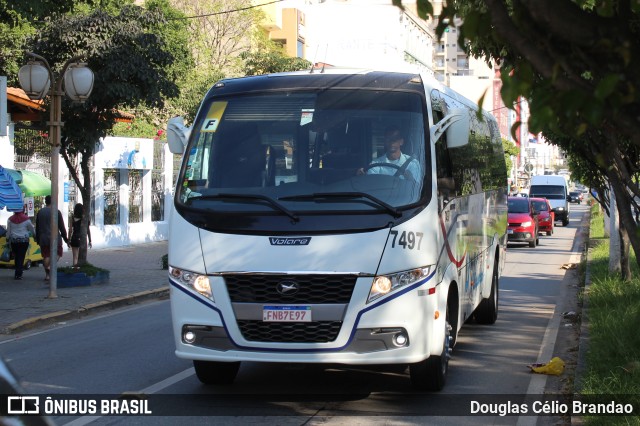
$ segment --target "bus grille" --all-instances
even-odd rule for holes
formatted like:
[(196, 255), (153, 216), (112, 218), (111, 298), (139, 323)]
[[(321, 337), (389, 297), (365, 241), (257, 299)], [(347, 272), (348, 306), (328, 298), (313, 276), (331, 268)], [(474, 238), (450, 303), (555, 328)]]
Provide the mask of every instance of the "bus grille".
[[(232, 303), (243, 303), (308, 304), (344, 304), (349, 303), (356, 281), (356, 275), (271, 275), (249, 274), (240, 274), (238, 275), (228, 275), (224, 277), (227, 289)], [(280, 294), (277, 290), (278, 284), (283, 282), (294, 283), (298, 286), (298, 291), (291, 295)]]
[(239, 320), (238, 325), (244, 338), (249, 341), (264, 342), (291, 343), (322, 343), (331, 342), (336, 339), (342, 325), (342, 321), (321, 321), (305, 323), (273, 323), (254, 320)]

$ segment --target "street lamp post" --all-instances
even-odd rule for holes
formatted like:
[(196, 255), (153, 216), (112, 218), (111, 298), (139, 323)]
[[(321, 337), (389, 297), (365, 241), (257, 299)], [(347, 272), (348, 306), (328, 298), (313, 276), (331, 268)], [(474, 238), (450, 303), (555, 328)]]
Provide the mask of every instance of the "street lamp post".
[[(19, 80), (23, 89), (30, 98), (35, 100), (44, 98), (48, 91), (51, 101), (49, 127), (49, 139), (52, 147), (51, 154), (51, 224), (50, 249), (51, 253), (50, 264), (50, 281), (48, 298), (57, 298), (57, 250), (59, 230), (58, 226), (59, 168), (59, 159), (61, 135), (61, 129), (64, 124), (61, 120), (61, 112), (62, 96), (66, 94), (73, 101), (84, 102), (91, 93), (93, 86), (93, 73), (85, 64), (77, 62), (84, 56), (76, 56), (66, 61), (57, 79), (45, 58), (30, 52), (26, 52), (32, 59), (19, 70)], [(63, 80), (65, 84), (64, 92), (62, 86)]]

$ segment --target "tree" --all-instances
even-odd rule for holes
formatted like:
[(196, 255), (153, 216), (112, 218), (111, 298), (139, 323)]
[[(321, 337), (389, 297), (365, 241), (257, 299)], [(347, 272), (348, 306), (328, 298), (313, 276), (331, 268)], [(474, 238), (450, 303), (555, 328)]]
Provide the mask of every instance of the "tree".
[[(158, 29), (164, 21), (164, 16), (157, 11), (149, 11), (137, 6), (125, 6), (119, 13), (113, 14), (100, 9), (85, 15), (67, 16), (58, 15), (46, 20), (45, 24), (30, 43), (30, 49), (46, 58), (55, 70), (69, 58), (83, 52), (95, 76), (93, 93), (85, 104), (74, 104), (65, 98), (62, 108), (63, 127), (61, 153), (85, 203), (81, 240), (85, 242), (89, 219), (91, 192), (91, 175), (89, 166), (96, 142), (102, 137), (106, 136), (114, 124), (118, 108), (134, 108), (141, 104), (153, 108), (161, 108), (166, 98), (175, 97), (178, 93), (175, 71), (171, 66), (174, 59)], [(83, 244), (80, 251), (79, 263), (86, 263), (86, 248)], [(82, 173), (82, 182), (74, 164), (74, 159), (79, 160), (79, 166)]]
[(247, 75), (259, 75), (280, 72), (297, 71), (311, 68), (311, 62), (305, 59), (296, 57), (289, 57), (280, 50), (270, 50), (272, 51), (250, 52), (244, 52), (240, 55), (244, 62), (244, 73)]
[(17, 75), (23, 59), (22, 52), (24, 44), (29, 36), (36, 32), (35, 23), (54, 13), (65, 13), (71, 11), (78, 2), (77, 0), (61, 0), (53, 2), (31, 1), (0, 0), (0, 75), (7, 76), (9, 85), (17, 85)]
[(237, 74), (241, 65), (239, 57), (240, 53), (251, 49), (251, 43), (256, 31), (259, 31), (257, 24), (263, 16), (259, 9), (248, 5), (247, 0), (220, 0), (203, 2), (199, 0), (174, 0), (173, 5), (191, 18), (188, 21), (191, 35), (190, 44), (195, 60), (195, 68), (200, 69), (216, 70), (228, 75)]
[(503, 138), (502, 141), (503, 148), (505, 159), (507, 172), (511, 171), (513, 167), (513, 163), (511, 159), (512, 156), (518, 157), (520, 154), (520, 149), (516, 145), (516, 144), (509, 140)]
[[(629, 231), (630, 242), (636, 252), (640, 254), (640, 235), (630, 209), (631, 195), (640, 196), (640, 190), (633, 177), (639, 173), (637, 157), (627, 155), (628, 148), (640, 149), (640, 75), (637, 71), (640, 60), (640, 4), (636, 2), (612, 2), (605, 0), (460, 0), (446, 4), (440, 13), (437, 31), (440, 36), (449, 23), (460, 21), (459, 44), (474, 57), (485, 57), (488, 63), (500, 65), (502, 84), (501, 94), (505, 105), (513, 105), (520, 96), (529, 101), (531, 115), (528, 123), (531, 132), (558, 135), (575, 148), (573, 152), (601, 163), (607, 179), (614, 189), (622, 226)], [(424, 18), (434, 12), (427, 0), (418, 0), (418, 13)], [(546, 138), (553, 144), (555, 138)], [(594, 155), (586, 156), (589, 150)]]

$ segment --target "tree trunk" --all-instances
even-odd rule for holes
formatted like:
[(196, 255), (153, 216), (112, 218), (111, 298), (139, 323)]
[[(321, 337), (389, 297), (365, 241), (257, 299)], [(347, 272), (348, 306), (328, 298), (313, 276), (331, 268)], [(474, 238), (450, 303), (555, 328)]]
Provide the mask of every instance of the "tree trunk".
[(613, 274), (619, 273), (621, 268), (620, 259), (620, 252), (621, 254), (620, 245), (619, 220), (618, 216), (616, 198), (616, 193), (614, 192), (613, 185), (611, 185), (610, 192), (613, 196), (610, 197), (609, 236), (609, 240), (610, 244), (609, 249), (609, 272)]
[[(619, 178), (614, 170), (610, 170), (607, 174), (609, 178), (611, 185), (614, 191), (610, 201), (612, 205), (615, 197), (615, 201), (617, 208), (617, 213), (616, 215), (619, 219), (620, 226), (625, 228), (630, 244), (635, 253), (640, 253), (640, 235), (638, 232), (638, 228), (631, 211), (630, 198), (627, 188)], [(640, 267), (640, 256), (636, 256), (636, 262)]]
[(630, 259), (630, 242), (628, 233), (625, 227), (621, 225), (620, 230), (620, 258), (621, 274), (623, 281), (627, 282), (631, 281), (632, 275), (631, 276)]
[[(82, 265), (87, 264), (88, 232), (88, 227), (90, 223), (91, 203), (91, 176), (89, 166), (89, 162), (92, 156), (92, 153), (83, 152), (79, 154), (80, 160), (80, 167), (82, 174), (82, 183), (77, 170), (73, 165), (71, 160), (64, 149), (61, 152), (71, 176), (75, 182), (82, 199), (83, 209), (83, 213), (80, 236), (80, 245), (78, 257), (78, 265)], [(71, 228), (72, 224), (68, 227)]]

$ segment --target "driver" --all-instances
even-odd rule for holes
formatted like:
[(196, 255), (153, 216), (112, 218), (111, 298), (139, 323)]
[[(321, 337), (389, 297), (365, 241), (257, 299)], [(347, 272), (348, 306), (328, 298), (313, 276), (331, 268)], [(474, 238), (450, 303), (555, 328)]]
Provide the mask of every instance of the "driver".
[[(385, 148), (385, 154), (375, 159), (367, 168), (366, 174), (376, 174), (395, 175), (401, 178), (413, 181), (417, 181), (420, 173), (418, 163), (416, 159), (408, 155), (401, 152), (401, 147), (404, 143), (404, 136), (398, 126), (391, 126), (386, 129), (384, 142)], [(357, 175), (365, 175), (365, 169), (361, 168), (357, 171)], [(394, 166), (385, 166), (385, 164), (389, 164)]]

